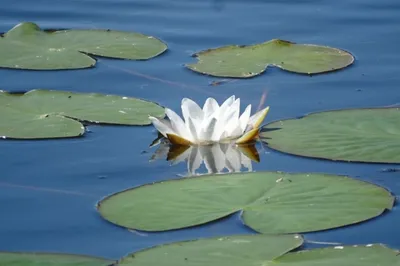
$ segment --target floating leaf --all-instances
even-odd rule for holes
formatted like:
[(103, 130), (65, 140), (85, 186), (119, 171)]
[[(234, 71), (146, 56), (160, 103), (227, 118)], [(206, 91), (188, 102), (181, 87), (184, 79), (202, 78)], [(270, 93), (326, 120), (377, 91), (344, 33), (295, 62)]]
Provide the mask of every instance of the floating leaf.
[(226, 266), (224, 265), (235, 266), (266, 265), (266, 263), (301, 245), (302, 241), (301, 237), (290, 235), (275, 236), (255, 235), (244, 235), (240, 236), (235, 236), (197, 240), (193, 241), (180, 242), (159, 246), (135, 253), (127, 256), (120, 261), (118, 265), (154, 266), (154, 265), (165, 266)]
[(375, 108), (373, 109), (354, 109), (315, 113), (299, 119), (291, 119), (279, 121), (266, 125), (260, 135), (261, 139), (268, 144), (269, 147), (284, 152), (303, 156), (343, 161), (387, 163), (400, 163), (400, 108)]
[(164, 52), (168, 48), (165, 44), (156, 38), (138, 33), (95, 29), (89, 30), (72, 30), (44, 31), (40, 29), (38, 25), (30, 22), (25, 22), (17, 25), (0, 38), (0, 67), (9, 68), (43, 70), (70, 69), (76, 69), (92, 67), (96, 64), (96, 60), (88, 55), (94, 55), (121, 59), (144, 60), (154, 57)]
[(204, 74), (221, 77), (250, 78), (263, 73), (269, 65), (272, 65), (288, 71), (304, 74), (314, 74), (334, 71), (351, 65), (355, 58), (349, 53), (339, 49), (323, 46), (303, 44), (299, 44), (277, 39), (259, 44), (247, 46), (241, 46), (235, 45), (206, 50), (195, 54), (199, 62), (185, 65), (192, 70)]
[(0, 92), (0, 135), (4, 138), (31, 139), (72, 137), (84, 134), (84, 128), (82, 124), (76, 120), (96, 123), (130, 125), (145, 125), (150, 124), (149, 115), (160, 117), (164, 115), (164, 109), (160, 106), (154, 103), (138, 99), (118, 96), (114, 95), (108, 95), (46, 90), (33, 90), (21, 95), (11, 94), (4, 92)]
[(277, 172), (257, 172), (257, 173), (210, 175), (193, 178), (187, 178), (146, 185), (120, 192), (104, 199), (99, 203), (98, 210), (103, 217), (111, 222), (124, 227), (148, 231), (159, 231), (183, 228), (207, 223), (240, 211), (244, 223), (258, 232), (275, 234), (280, 233), (308, 232), (333, 228), (356, 223), (378, 216), (387, 209), (391, 209), (395, 200), (387, 190), (369, 183), (358, 181), (347, 177), (322, 174), (292, 174)]
[(15, 266), (55, 266), (53, 265), (62, 266), (109, 266), (116, 262), (100, 258), (86, 256), (66, 254), (46, 253), (22, 253), (4, 252), (0, 252), (0, 265)]
[(306, 250), (288, 253), (274, 260), (274, 264), (289, 266), (291, 265), (296, 266), (339, 266), (337, 265), (351, 266), (400, 266), (400, 257), (398, 251), (393, 250), (379, 244), (371, 245), (373, 244), (365, 246), (341, 246), (326, 248)]

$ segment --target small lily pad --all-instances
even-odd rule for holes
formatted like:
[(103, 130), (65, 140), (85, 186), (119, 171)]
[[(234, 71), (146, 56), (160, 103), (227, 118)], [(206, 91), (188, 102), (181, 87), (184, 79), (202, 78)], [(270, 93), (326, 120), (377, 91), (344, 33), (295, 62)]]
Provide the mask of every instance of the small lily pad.
[(164, 109), (160, 106), (154, 103), (139, 99), (119, 96), (115, 95), (106, 95), (91, 93), (78, 93), (62, 91), (46, 90), (32, 90), (22, 95), (12, 94), (5, 92), (0, 92), (0, 135), (4, 138), (26, 139), (59, 138), (80, 136), (85, 132), (84, 127), (79, 121), (94, 123), (126, 125), (146, 125), (151, 123), (148, 117), (150, 115), (160, 117), (164, 117)]
[(15, 266), (52, 266), (56, 265), (61, 266), (109, 266), (116, 262), (106, 259), (86, 256), (78, 255), (67, 254), (47, 253), (30, 253), (4, 252), (0, 252), (0, 265)]
[(144, 35), (139, 33), (118, 31), (93, 29), (89, 30), (71, 30), (45, 31), (41, 29), (35, 23), (25, 22), (17, 25), (9, 31), (0, 37), (0, 67), (7, 68), (41, 70), (78, 69), (92, 67), (96, 64), (96, 60), (89, 55), (122, 59), (141, 60), (149, 59), (161, 54), (167, 49), (166, 45), (155, 37)]
[(293, 119), (283, 120), (271, 123), (265, 126), (260, 134), (261, 140), (265, 142), (273, 149), (292, 154), (303, 156), (341, 161), (363, 162), (376, 163), (400, 163), (400, 108), (375, 108), (371, 109), (353, 109), (323, 112), (311, 114), (299, 119)]
[(198, 63), (188, 64), (185, 66), (194, 71), (204, 74), (220, 77), (247, 78), (256, 76), (264, 72), (270, 65), (275, 66), (287, 71), (303, 74), (316, 74), (338, 70), (353, 64), (354, 58), (350, 53), (340, 49), (323, 46), (304, 44), (298, 44), (283, 40), (275, 39), (264, 43), (247, 46), (243, 46), (233, 45), (202, 51), (193, 55), (198, 59)]
[(303, 241), (301, 237), (296, 235), (269, 236), (261, 235), (238, 235), (235, 236), (205, 239), (191, 241), (181, 242), (158, 246), (126, 256), (120, 260), (118, 265), (152, 266), (156, 265), (163, 266), (226, 266), (235, 266), (266, 265), (266, 263), (300, 246)]
[(312, 173), (292, 174), (277, 172), (258, 172), (254, 173), (212, 175), (174, 180), (147, 185), (120, 192), (103, 199), (98, 206), (99, 213), (107, 220), (120, 226), (147, 231), (162, 231), (183, 228), (202, 224), (219, 219), (240, 211), (243, 222), (248, 226), (259, 232), (272, 234), (309, 232), (328, 229), (353, 224), (373, 218), (392, 208), (395, 198), (386, 190), (372, 184), (341, 176)]

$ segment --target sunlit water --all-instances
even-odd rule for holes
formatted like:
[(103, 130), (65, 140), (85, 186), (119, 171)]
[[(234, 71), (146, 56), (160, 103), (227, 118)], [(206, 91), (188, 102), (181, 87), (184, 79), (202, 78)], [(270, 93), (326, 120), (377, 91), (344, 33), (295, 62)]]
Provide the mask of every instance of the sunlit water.
[[(0, 70), (1, 90), (20, 91), (39, 88), (108, 93), (145, 98), (177, 110), (183, 96), (202, 102), (211, 95), (220, 101), (233, 94), (240, 97), (243, 105), (251, 104), (257, 106), (263, 93), (267, 94), (266, 103), (272, 108), (265, 122), (283, 118), (297, 117), (310, 112), (343, 108), (396, 105), (400, 103), (400, 85), (398, 42), (400, 38), (400, 2), (395, 0), (303, 1), (274, 1), (254, 0), (242, 1), (128, 0), (17, 0), (2, 0), (0, 4), (0, 31), (5, 32), (21, 21), (33, 21), (45, 28), (106, 28), (140, 32), (158, 37), (168, 43), (170, 49), (167, 53), (150, 61), (140, 62), (100, 59), (96, 68), (87, 70), (50, 72)], [(243, 225), (237, 215), (205, 226), (165, 233), (133, 233), (103, 221), (95, 210), (96, 202), (107, 195), (134, 186), (156, 181), (175, 178), (187, 174), (187, 164), (183, 162), (171, 166), (166, 160), (150, 160), (156, 149), (147, 147), (157, 135), (152, 127), (121, 127), (89, 126), (90, 132), (83, 138), (64, 140), (34, 141), (0, 141), (0, 250), (17, 251), (55, 251), (102, 256), (116, 259), (129, 252), (162, 243), (194, 238), (253, 232)], [(352, 66), (342, 71), (310, 77), (292, 74), (271, 67), (264, 75), (253, 79), (228, 82), (219, 86), (208, 86), (215, 78), (198, 75), (183, 68), (183, 64), (195, 60), (189, 56), (195, 51), (230, 44), (247, 44), (261, 42), (274, 37), (302, 43), (313, 43), (341, 48), (352, 52), (358, 61)], [(389, 189), (395, 195), (400, 195), (400, 172), (386, 172), (381, 169), (399, 166), (391, 165), (344, 163), (310, 159), (281, 154), (258, 144), (261, 162), (252, 164), (253, 170), (278, 170), (290, 172), (320, 172), (347, 175), (377, 184)], [(305, 235), (307, 240), (348, 244), (382, 242), (394, 248), (400, 248), (400, 212), (396, 206), (393, 211), (373, 220), (358, 225)]]

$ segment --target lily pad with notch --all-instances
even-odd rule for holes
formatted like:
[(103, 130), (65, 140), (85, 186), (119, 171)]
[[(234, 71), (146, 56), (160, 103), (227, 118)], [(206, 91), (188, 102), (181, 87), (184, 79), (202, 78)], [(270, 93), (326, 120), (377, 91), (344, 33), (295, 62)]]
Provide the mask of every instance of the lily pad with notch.
[(47, 31), (40, 29), (37, 24), (30, 22), (25, 22), (17, 25), (9, 31), (0, 37), (0, 67), (6, 68), (40, 70), (78, 69), (92, 67), (96, 64), (96, 60), (89, 55), (121, 59), (140, 60), (146, 60), (159, 55), (166, 51), (167, 47), (163, 42), (154, 37), (132, 32), (93, 29), (87, 30), (82, 29), (68, 30)]
[(187, 68), (199, 73), (218, 77), (249, 78), (259, 75), (265, 71), (269, 66), (275, 66), (287, 71), (303, 74), (316, 74), (334, 71), (347, 67), (353, 63), (354, 58), (350, 53), (340, 49), (322, 46), (307, 44), (300, 44), (278, 39), (273, 40), (258, 44), (246, 46), (233, 45), (210, 49), (192, 55), (197, 58), (198, 62), (190, 64), (185, 64)]
[(62, 91), (46, 90), (33, 90), (21, 95), (4, 92), (0, 92), (0, 134), (3, 138), (26, 139), (60, 138), (82, 136), (86, 130), (81, 122), (122, 125), (146, 125), (150, 124), (149, 115), (160, 117), (164, 117), (164, 108), (155, 103), (139, 99), (114, 95), (107, 95), (92, 93), (79, 93)]
[(98, 210), (102, 217), (115, 224), (129, 228), (147, 231), (161, 231), (184, 228), (199, 225), (220, 219), (234, 213), (241, 212), (241, 218), (245, 224), (258, 232), (272, 234), (309, 232), (330, 229), (361, 222), (380, 215), (386, 210), (390, 210), (394, 203), (394, 197), (385, 189), (369, 183), (342, 176), (313, 173), (292, 174), (279, 172), (257, 172), (255, 173), (210, 175), (193, 178), (185, 178), (146, 185), (117, 193), (106, 198), (99, 202)]
[(52, 266), (56, 265), (63, 266), (108, 266), (113, 265), (114, 261), (101, 258), (78, 255), (55, 253), (39, 253), (17, 252), (0, 252), (0, 265), (15, 266)]
[(369, 109), (353, 109), (330, 111), (315, 113), (306, 116), (299, 119), (290, 119), (277, 121), (264, 126), (260, 135), (261, 140), (265, 142), (270, 148), (287, 153), (302, 156), (340, 161), (376, 163), (400, 163), (400, 108), (371, 108)]

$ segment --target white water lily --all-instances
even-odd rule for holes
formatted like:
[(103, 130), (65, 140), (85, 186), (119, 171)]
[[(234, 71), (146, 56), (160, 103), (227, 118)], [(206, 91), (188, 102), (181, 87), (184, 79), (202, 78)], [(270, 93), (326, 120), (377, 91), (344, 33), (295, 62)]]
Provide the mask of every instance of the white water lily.
[(250, 117), (251, 105), (246, 106), (245, 111), (240, 115), (240, 99), (235, 99), (234, 95), (230, 97), (220, 106), (214, 98), (208, 98), (202, 108), (196, 103), (190, 99), (184, 98), (181, 104), (183, 119), (173, 111), (165, 107), (165, 112), (169, 119), (161, 119), (150, 116), (150, 119), (157, 130), (173, 144), (185, 145), (200, 144), (207, 144), (221, 142), (226, 142), (234, 140), (238, 144), (246, 143), (255, 139), (258, 135), (260, 126), (268, 112), (269, 106)]
[[(229, 172), (233, 172), (252, 171), (252, 161), (259, 162), (259, 157), (257, 149), (254, 145), (236, 145), (232, 143), (216, 143), (211, 145), (189, 146), (172, 146), (167, 143), (162, 142), (159, 147), (153, 155), (150, 161), (167, 158), (173, 165), (186, 161), (187, 163), (187, 169), (189, 176), (193, 176), (201, 174), (213, 174)], [(201, 167), (203, 163), (205, 167), (203, 171)]]

